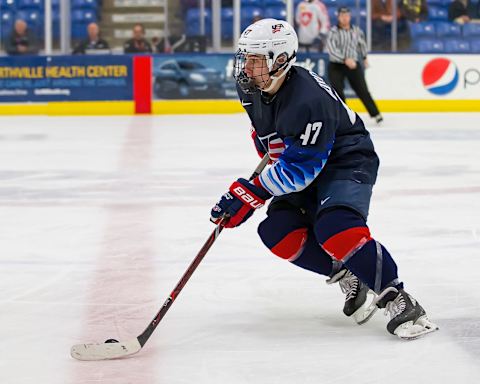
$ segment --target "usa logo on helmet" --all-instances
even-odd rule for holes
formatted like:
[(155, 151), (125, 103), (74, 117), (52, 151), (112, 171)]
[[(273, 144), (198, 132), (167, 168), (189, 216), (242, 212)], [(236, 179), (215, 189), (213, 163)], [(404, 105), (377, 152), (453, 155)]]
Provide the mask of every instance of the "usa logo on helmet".
[(274, 24), (276, 25), (272, 25), (272, 33), (275, 33), (280, 32), (283, 27), (284, 27), (283, 24)]
[(428, 62), (425, 66), (422, 73), (422, 81), (425, 88), (430, 92), (436, 95), (444, 95), (450, 93), (457, 86), (459, 79), (459, 72), (457, 66), (451, 60), (444, 58), (436, 58)]

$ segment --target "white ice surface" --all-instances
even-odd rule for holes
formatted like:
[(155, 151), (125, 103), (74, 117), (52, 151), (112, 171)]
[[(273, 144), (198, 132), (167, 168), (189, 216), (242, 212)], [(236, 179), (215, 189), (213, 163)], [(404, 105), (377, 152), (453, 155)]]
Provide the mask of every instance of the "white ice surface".
[(381, 171), (374, 192), (369, 223), (374, 236), (385, 244), (397, 260), (401, 279), (441, 328), (439, 332), (409, 343), (398, 340), (385, 331), (386, 320), (380, 311), (370, 323), (360, 327), (342, 314), (343, 297), (338, 287), (326, 286), (324, 278), (297, 268), (269, 253), (256, 236), (256, 226), (266, 214), (258, 211), (248, 223), (237, 229), (224, 231), (143, 350), (134, 357), (118, 361), (78, 362), (68, 356), (71, 344), (112, 338), (127, 339), (140, 333), (152, 318), (213, 229), (208, 219), (211, 206), (235, 178), (249, 175), (259, 161), (249, 139), (247, 118), (243, 115), (78, 118), (60, 117), (0, 117), (0, 384), (52, 384), (113, 383), (117, 384), (338, 383), (479, 383), (480, 371), (480, 114), (386, 114), (384, 126), (370, 128), (381, 160)]

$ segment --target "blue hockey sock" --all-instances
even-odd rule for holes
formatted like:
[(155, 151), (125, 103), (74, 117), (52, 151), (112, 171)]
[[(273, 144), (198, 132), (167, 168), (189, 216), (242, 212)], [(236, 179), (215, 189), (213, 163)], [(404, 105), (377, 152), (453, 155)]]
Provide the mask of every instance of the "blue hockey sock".
[(379, 243), (373, 239), (363, 217), (351, 209), (336, 208), (320, 214), (315, 225), (315, 235), (324, 250), (336, 260), (343, 263), (349, 270), (371, 289), (378, 293), (388, 286), (400, 288), (404, 286), (398, 281), (397, 267), (390, 253)]
[(393, 259), (387, 249), (378, 242), (372, 239), (368, 242), (345, 262), (346, 267), (371, 289), (379, 293), (388, 286), (393, 286), (397, 288), (403, 288), (403, 284), (399, 282), (398, 278), (397, 267)]

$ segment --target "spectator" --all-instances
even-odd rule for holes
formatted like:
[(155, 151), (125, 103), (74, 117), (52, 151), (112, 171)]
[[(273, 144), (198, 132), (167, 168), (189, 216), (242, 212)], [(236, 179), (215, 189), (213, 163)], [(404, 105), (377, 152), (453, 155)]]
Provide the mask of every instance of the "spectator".
[(133, 38), (124, 43), (124, 53), (152, 53), (152, 47), (150, 43), (145, 39), (145, 27), (141, 24), (136, 24), (133, 28)]
[(369, 114), (379, 124), (383, 119), (378, 108), (369, 91), (366, 83), (362, 66), (368, 67), (367, 56), (367, 48), (363, 31), (357, 26), (351, 25), (351, 16), (349, 8), (341, 6), (338, 10), (338, 24), (331, 29), (328, 36), (327, 45), (327, 50), (329, 54), (329, 59), (328, 72), (330, 83), (337, 92), (341, 99), (345, 101), (344, 88), (344, 82), (346, 77), (352, 88), (365, 106)]
[[(200, 6), (200, 1), (198, 0), (180, 0), (180, 6), (183, 18), (185, 19), (188, 10), (190, 9), (199, 8)], [(205, 0), (205, 7), (206, 9), (211, 7), (211, 1), (209, 0)], [(222, 6), (225, 7), (226, 5), (222, 3)]]
[(181, 36), (170, 36), (169, 38), (163, 37), (160, 38), (156, 36), (151, 39), (153, 49), (154, 53), (172, 53), (172, 47), (173, 45), (181, 40), (185, 40), (185, 35)]
[(24, 20), (18, 19), (14, 23), (14, 28), (10, 36), (7, 38), (5, 51), (10, 55), (21, 55), (38, 54), (39, 48), (34, 33), (28, 28), (27, 24)]
[[(380, 50), (390, 50), (391, 34), (391, 25), (393, 21), (393, 0), (372, 0), (372, 43), (375, 49)], [(397, 21), (400, 17), (400, 10), (398, 6), (396, 15)]]
[(72, 53), (75, 54), (83, 54), (90, 53), (95, 50), (104, 51), (109, 50), (109, 43), (100, 37), (100, 31), (99, 27), (96, 23), (92, 22), (87, 27), (88, 38), (78, 44), (74, 49)]
[(298, 27), (298, 31), (299, 46), (305, 48), (308, 53), (312, 47), (317, 44), (319, 51), (323, 51), (323, 48), (326, 37), (330, 28), (330, 22), (327, 8), (325, 6), (320, 0), (303, 0), (297, 5), (295, 19)]
[(469, 1), (470, 0), (454, 0), (449, 6), (448, 12), (448, 16), (449, 20), (461, 24), (467, 23), (472, 20), (472, 16), (475, 17), (477, 16), (475, 11)]
[(416, 23), (421, 21), (425, 21), (428, 17), (428, 8), (426, 0), (400, 0), (399, 5), (400, 12), (402, 16), (408, 21)]

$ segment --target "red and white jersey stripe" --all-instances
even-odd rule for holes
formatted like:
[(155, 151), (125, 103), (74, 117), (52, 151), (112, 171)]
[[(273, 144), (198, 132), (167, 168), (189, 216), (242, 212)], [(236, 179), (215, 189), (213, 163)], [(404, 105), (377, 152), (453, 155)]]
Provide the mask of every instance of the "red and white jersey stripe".
[(278, 159), (285, 149), (285, 145), (282, 139), (278, 137), (277, 137), (270, 139), (268, 142), (268, 150), (269, 156), (272, 161), (278, 161)]

